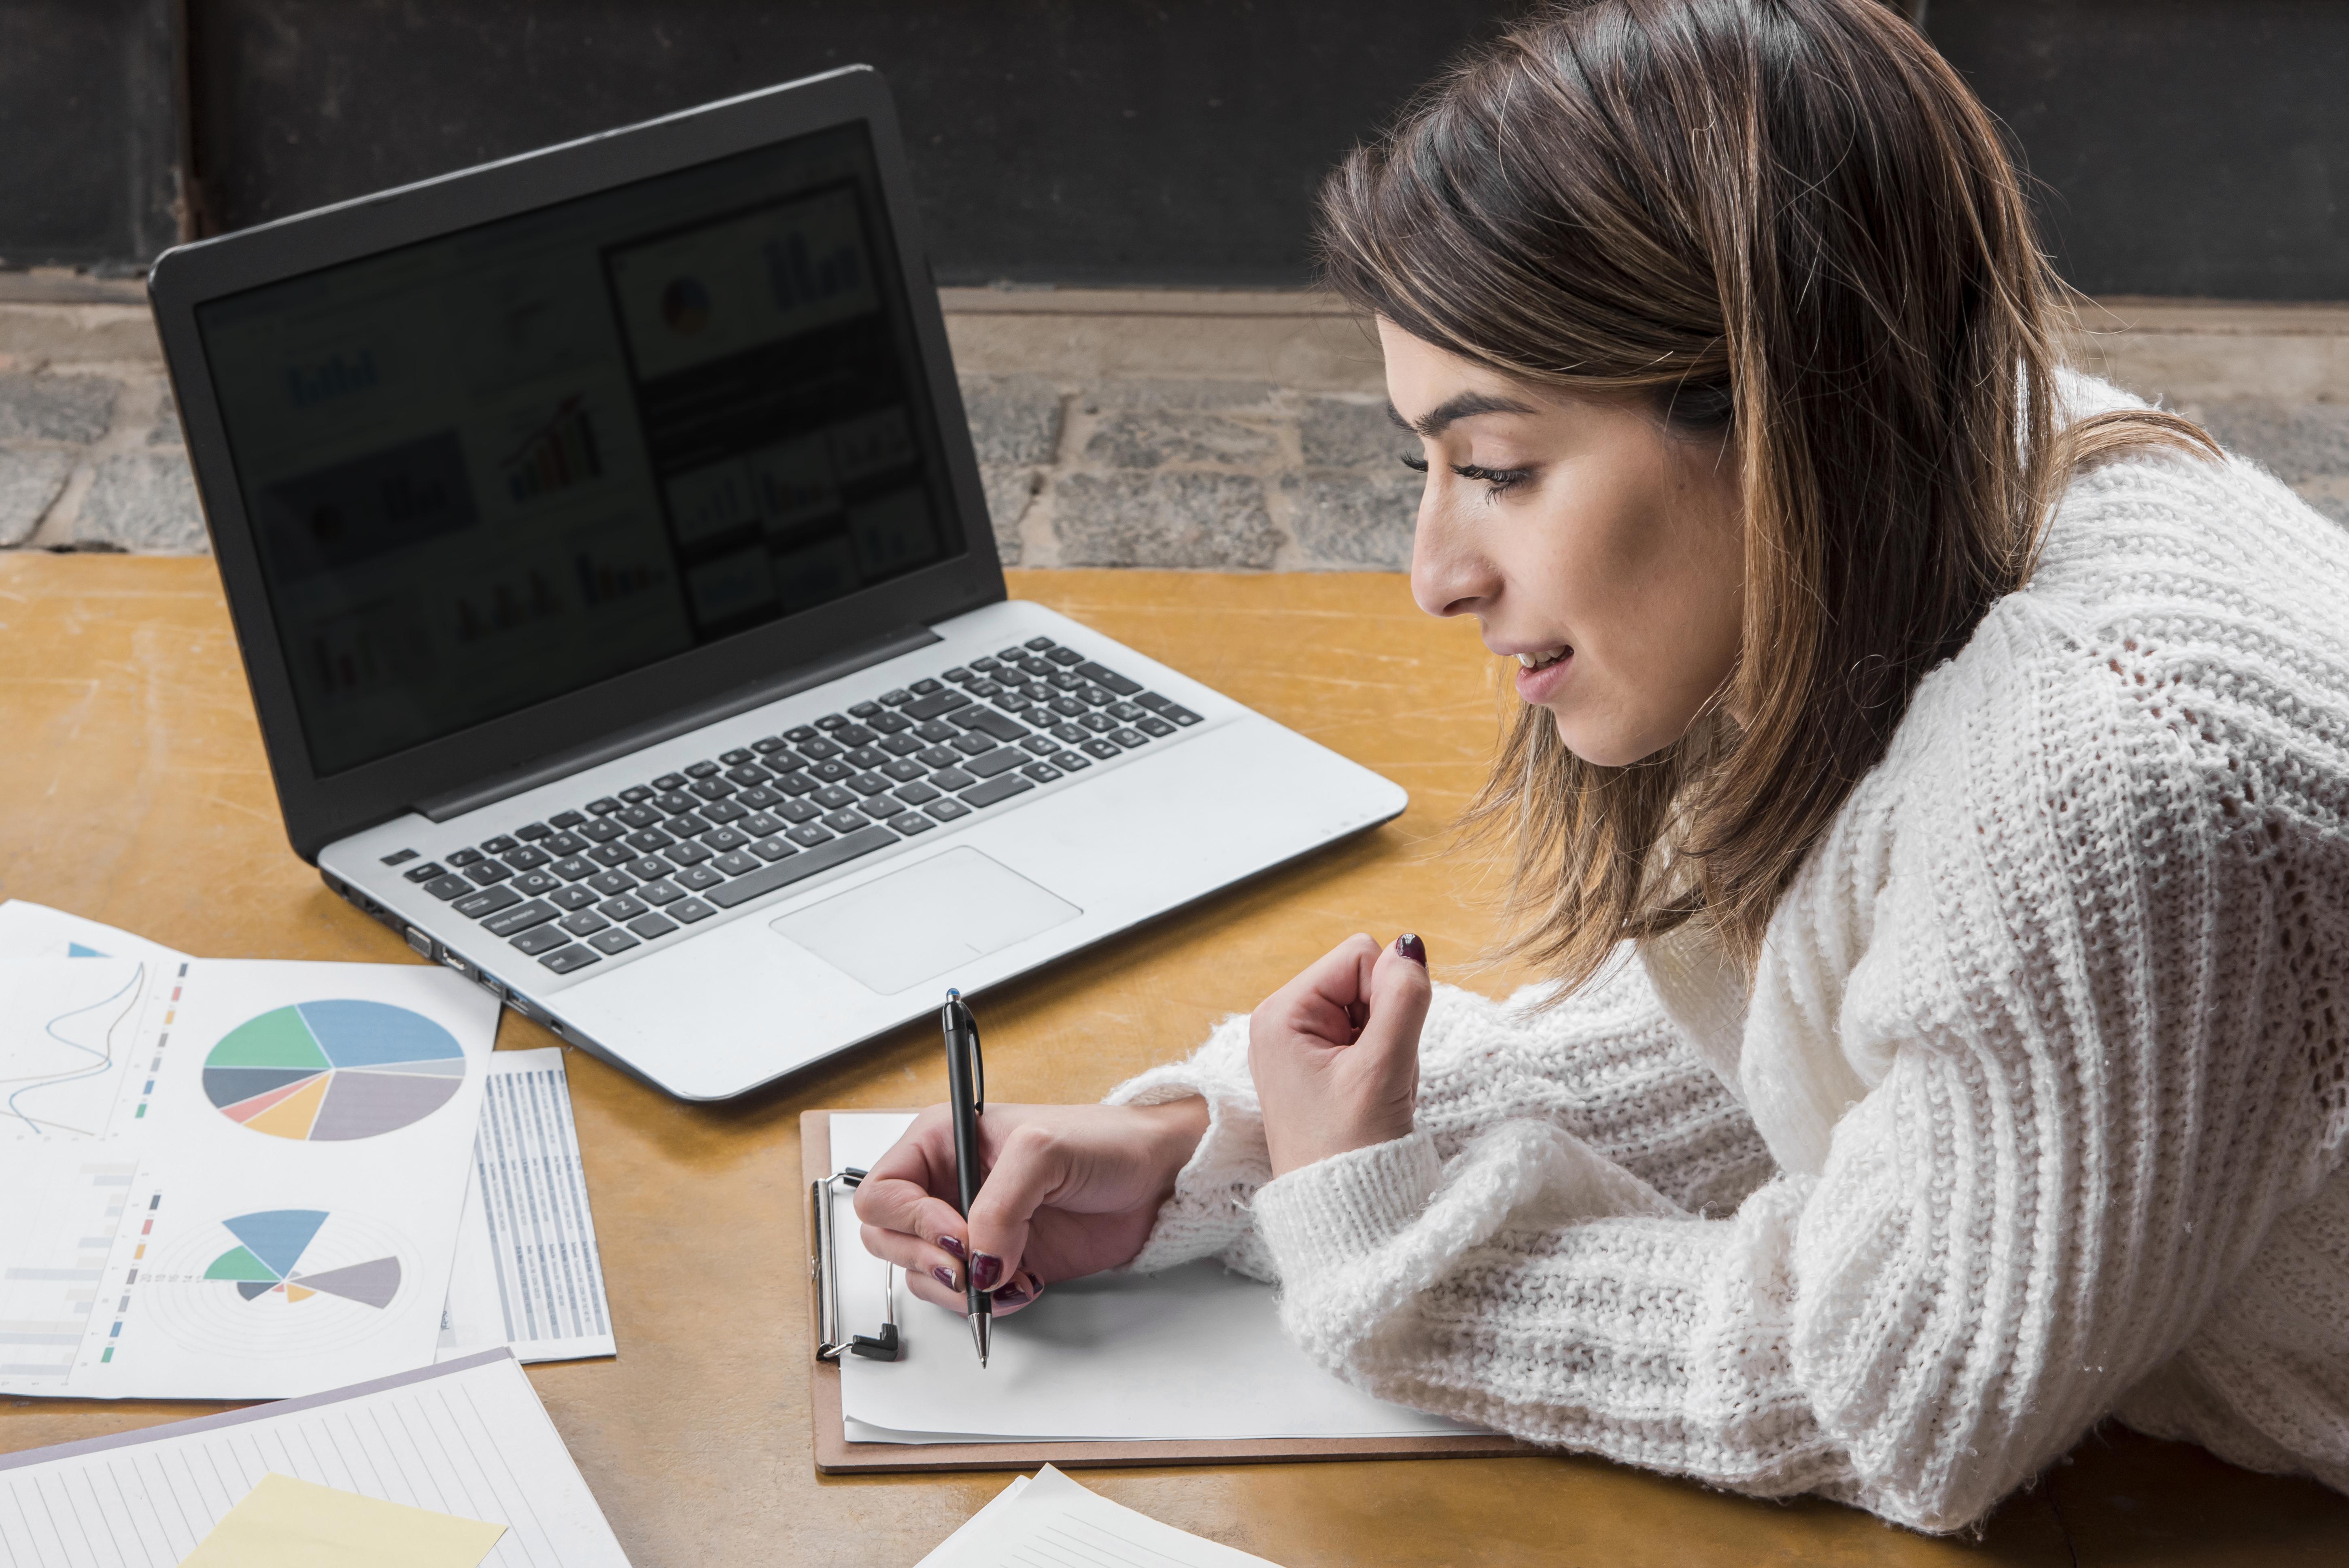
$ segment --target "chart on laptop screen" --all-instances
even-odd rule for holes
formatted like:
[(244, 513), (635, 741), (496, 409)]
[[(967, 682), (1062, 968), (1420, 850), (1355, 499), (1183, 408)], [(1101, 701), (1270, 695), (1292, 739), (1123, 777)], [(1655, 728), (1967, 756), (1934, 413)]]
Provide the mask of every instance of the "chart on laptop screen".
[(558, 205), (213, 302), (199, 317), (315, 766), (332, 773), (849, 593), (959, 552), (931, 413), (895, 274), (872, 155), (861, 128), (848, 127)]

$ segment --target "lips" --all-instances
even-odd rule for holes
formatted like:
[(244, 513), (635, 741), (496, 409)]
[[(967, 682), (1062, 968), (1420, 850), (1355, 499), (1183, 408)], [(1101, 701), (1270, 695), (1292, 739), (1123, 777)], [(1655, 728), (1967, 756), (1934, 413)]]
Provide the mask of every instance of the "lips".
[(1571, 651), (1570, 647), (1561, 645), (1554, 648), (1520, 653), (1516, 655), (1523, 668), (1531, 670), (1543, 668), (1567, 656)]
[(1520, 665), (1514, 681), (1521, 699), (1532, 706), (1545, 706), (1556, 698), (1574, 667), (1571, 647), (1560, 647), (1516, 655)]

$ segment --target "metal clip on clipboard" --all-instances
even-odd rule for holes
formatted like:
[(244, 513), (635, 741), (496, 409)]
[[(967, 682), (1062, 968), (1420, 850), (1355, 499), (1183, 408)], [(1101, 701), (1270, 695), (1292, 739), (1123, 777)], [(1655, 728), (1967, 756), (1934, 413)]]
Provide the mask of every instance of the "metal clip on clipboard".
[(818, 1289), (819, 1341), (814, 1351), (818, 1360), (836, 1363), (844, 1353), (894, 1363), (901, 1355), (901, 1342), (894, 1314), (894, 1265), (885, 1264), (884, 1321), (878, 1336), (855, 1336), (843, 1342), (833, 1199), (838, 1191), (854, 1190), (865, 1178), (865, 1171), (847, 1166), (830, 1177), (811, 1182), (812, 1233), (817, 1247), (812, 1264)]

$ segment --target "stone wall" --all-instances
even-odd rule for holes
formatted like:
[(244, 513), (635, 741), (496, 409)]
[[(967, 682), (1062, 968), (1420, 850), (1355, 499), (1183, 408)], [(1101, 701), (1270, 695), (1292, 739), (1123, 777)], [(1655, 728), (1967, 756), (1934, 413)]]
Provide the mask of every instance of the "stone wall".
[[(1267, 570), (1402, 570), (1407, 563), (1418, 481), (1395, 460), (1406, 445), (1386, 419), (1374, 337), (1334, 304), (1313, 296), (1142, 292), (947, 290), (948, 322), (998, 544), (1008, 564)], [(151, 326), (134, 287), (19, 273), (0, 281), (0, 547), (202, 552), (208, 545)], [(2092, 324), (2098, 369), (2204, 422), (2223, 443), (2267, 466), (2322, 510), (2349, 524), (2349, 308), (2111, 302)]]

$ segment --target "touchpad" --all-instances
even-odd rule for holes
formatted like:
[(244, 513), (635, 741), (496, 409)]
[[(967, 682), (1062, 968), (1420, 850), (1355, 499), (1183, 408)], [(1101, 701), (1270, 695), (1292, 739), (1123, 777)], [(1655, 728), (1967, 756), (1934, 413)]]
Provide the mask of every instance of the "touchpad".
[(1082, 911), (972, 848), (959, 847), (772, 922), (771, 928), (881, 995), (894, 994), (1075, 918)]

